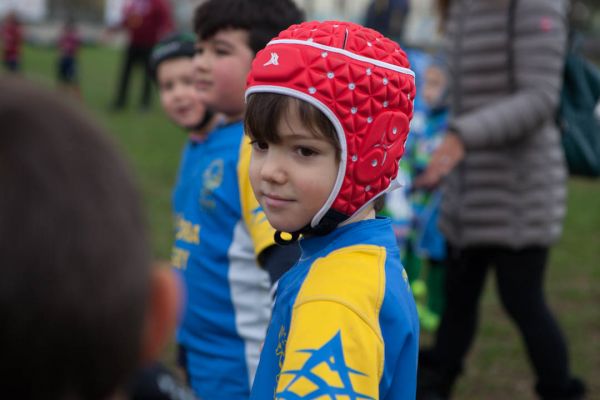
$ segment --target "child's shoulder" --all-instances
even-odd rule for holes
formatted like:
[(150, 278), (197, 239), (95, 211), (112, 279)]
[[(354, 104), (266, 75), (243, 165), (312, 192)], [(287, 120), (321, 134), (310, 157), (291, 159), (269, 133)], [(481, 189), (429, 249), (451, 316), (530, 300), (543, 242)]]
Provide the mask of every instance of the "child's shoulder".
[(303, 255), (299, 263), (311, 263), (306, 268), (306, 276), (303, 281), (300, 297), (306, 299), (322, 299), (337, 300), (344, 303), (360, 303), (362, 308), (371, 308), (380, 303), (385, 287), (385, 278), (388, 260), (399, 257), (389, 219), (385, 218), (377, 218), (348, 224), (337, 228), (327, 235), (304, 238), (300, 243)]
[(301, 304), (305, 301), (317, 300), (321, 299), (335, 301), (350, 307), (359, 314), (368, 314), (381, 304), (385, 283), (385, 271), (386, 249), (380, 246), (362, 243), (339, 248), (315, 260), (311, 266), (302, 287), (297, 304)]

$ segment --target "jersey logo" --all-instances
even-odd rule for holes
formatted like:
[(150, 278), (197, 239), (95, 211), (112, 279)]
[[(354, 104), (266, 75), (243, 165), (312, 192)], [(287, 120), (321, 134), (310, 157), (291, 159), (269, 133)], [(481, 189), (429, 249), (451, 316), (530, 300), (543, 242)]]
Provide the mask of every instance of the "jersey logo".
[(224, 161), (221, 159), (214, 159), (203, 172), (202, 177), (203, 181), (199, 200), (203, 207), (212, 209), (215, 208), (215, 203), (213, 197), (213, 192), (222, 184), (224, 169)]
[(278, 60), (278, 54), (272, 51), (270, 60), (263, 64), (263, 66), (274, 65), (279, 65)]
[[(319, 349), (308, 349), (298, 350), (298, 352), (310, 354), (310, 356), (299, 370), (286, 370), (281, 372), (281, 374), (294, 375), (293, 379), (280, 392), (276, 393), (276, 398), (284, 400), (309, 399), (329, 399), (334, 400), (340, 398), (346, 398), (352, 400), (374, 400), (374, 398), (354, 391), (350, 377), (350, 374), (365, 376), (367, 375), (346, 365), (344, 357), (341, 335), (339, 330), (332, 338)], [(300, 394), (293, 390), (294, 384), (301, 380), (305, 380), (309, 381), (315, 389), (307, 393)], [(324, 365), (336, 378), (338, 386), (326, 381), (327, 379), (315, 372), (318, 368), (323, 368)]]

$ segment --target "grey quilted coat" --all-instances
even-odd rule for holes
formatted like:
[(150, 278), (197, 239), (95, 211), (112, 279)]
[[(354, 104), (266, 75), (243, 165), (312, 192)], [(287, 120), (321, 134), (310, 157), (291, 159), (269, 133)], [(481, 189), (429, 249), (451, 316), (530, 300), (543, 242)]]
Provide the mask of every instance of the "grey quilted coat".
[[(450, 243), (459, 248), (476, 245), (498, 245), (516, 249), (531, 245), (548, 246), (560, 237), (565, 209), (567, 175), (559, 135), (554, 119), (558, 101), (566, 39), (566, 6), (562, 0), (518, 0), (513, 24), (514, 42), (509, 46), (508, 0), (456, 0), (451, 4), (446, 25), (446, 45), (450, 72), (452, 116), (449, 128), (460, 136), (466, 148), (466, 157), (445, 179), (442, 187), (444, 196), (440, 217), (440, 227)], [(509, 49), (512, 49), (514, 71), (509, 71)]]

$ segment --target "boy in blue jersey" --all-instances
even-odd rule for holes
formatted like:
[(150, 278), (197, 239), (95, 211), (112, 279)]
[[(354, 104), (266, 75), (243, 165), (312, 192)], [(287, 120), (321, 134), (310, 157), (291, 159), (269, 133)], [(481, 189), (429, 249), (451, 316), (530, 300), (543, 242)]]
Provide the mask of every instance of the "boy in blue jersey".
[[(449, 110), (447, 106), (447, 80), (445, 68), (445, 60), (439, 56), (431, 57), (424, 69), (421, 95), (420, 124), (411, 124), (411, 134), (406, 146), (406, 153), (402, 160), (407, 166), (410, 172), (411, 183), (408, 195), (413, 214), (411, 232), (407, 242), (404, 264), (413, 263), (413, 277), (408, 270), (410, 283), (417, 300), (422, 330), (435, 331), (438, 327), (444, 304), (444, 284), (446, 249), (446, 244), (443, 236), (437, 227), (440, 202), (442, 193), (440, 189), (428, 190), (412, 186), (412, 181), (425, 170), (435, 149), (439, 146), (447, 128)], [(419, 297), (417, 288), (421, 288)]]
[(389, 219), (375, 217), (375, 201), (394, 187), (412, 112), (415, 92), (414, 78), (405, 54), (398, 45), (375, 31), (352, 23), (330, 21), (296, 24), (282, 32), (256, 55), (248, 81), (245, 125), (252, 142), (250, 177), (253, 190), (269, 221), (276, 230), (276, 240), (283, 244), (300, 239), (301, 258), (280, 280), (272, 316), (250, 399), (344, 398), (355, 399), (415, 399), (419, 327), (416, 309)]
[(259, 1), (237, 0), (208, 0), (200, 5), (195, 12), (194, 25), (197, 37), (196, 54), (193, 59), (195, 85), (202, 103), (221, 117), (216, 127), (209, 132), (191, 136), (184, 150), (174, 194), (174, 211), (176, 222), (176, 236), (172, 260), (174, 267), (182, 274), (186, 290), (186, 301), (177, 336), (180, 347), (180, 364), (186, 369), (189, 383), (201, 399), (247, 399), (271, 313), (272, 298), (269, 291), (279, 275), (297, 260), (298, 250), (274, 246), (273, 232), (251, 190), (248, 177), (250, 145), (243, 133), (244, 93), (247, 74), (256, 51), (263, 47), (270, 38), (286, 27), (301, 20), (302, 14), (291, 0)]

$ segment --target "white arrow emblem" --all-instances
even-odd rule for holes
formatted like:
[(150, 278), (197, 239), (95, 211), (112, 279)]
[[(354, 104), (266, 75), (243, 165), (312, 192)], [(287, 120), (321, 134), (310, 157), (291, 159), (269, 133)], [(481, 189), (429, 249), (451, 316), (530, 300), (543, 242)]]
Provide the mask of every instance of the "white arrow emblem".
[(272, 51), (270, 60), (263, 64), (263, 66), (274, 65), (279, 65), (278, 60), (278, 54)]

